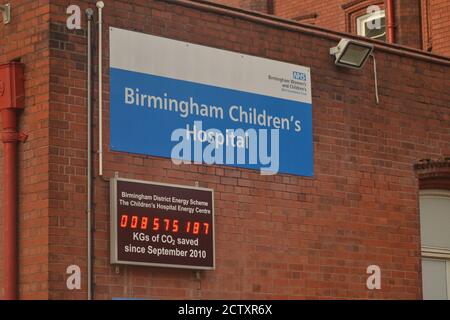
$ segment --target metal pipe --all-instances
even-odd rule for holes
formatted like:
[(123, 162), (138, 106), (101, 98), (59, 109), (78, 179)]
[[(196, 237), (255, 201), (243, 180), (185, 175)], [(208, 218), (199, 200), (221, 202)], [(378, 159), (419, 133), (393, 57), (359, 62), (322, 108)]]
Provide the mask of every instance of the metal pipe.
[(422, 9), (421, 12), (422, 20), (422, 24), (425, 19), (426, 23), (426, 38), (425, 45), (423, 49), (429, 52), (431, 52), (433, 48), (432, 32), (431, 25), (431, 12), (430, 1), (428, 0), (422, 0), (422, 8), (423, 6), (426, 12), (424, 13)]
[(376, 103), (378, 104), (380, 103), (379, 98), (378, 82), (377, 67), (376, 59), (374, 54), (372, 54), (373, 63), (374, 71), (374, 77), (375, 91)]
[[(17, 165), (17, 142), (13, 139), (3, 138), (4, 148), (4, 165), (3, 188), (4, 198), (3, 202), (4, 222), (4, 300), (14, 300), (18, 299), (17, 246), (17, 180), (16, 175)], [(2, 111), (3, 134), (8, 130), (11, 134), (16, 128), (16, 113), (14, 109), (6, 109)]]
[(18, 211), (17, 198), (17, 142), (25, 142), (27, 136), (17, 131), (18, 121), (18, 112), (23, 109), (24, 99), (24, 91), (23, 64), (15, 62), (0, 65), (0, 77), (2, 102), (0, 106), (2, 122), (2, 128), (1, 137), (4, 147), (3, 161), (4, 159), (3, 176), (3, 214), (4, 220), (3, 224), (4, 244), (3, 257), (4, 268), (3, 272), (4, 300), (14, 300), (18, 299), (18, 280), (17, 223)]
[(103, 175), (103, 126), (102, 122), (103, 118), (103, 93), (102, 60), (103, 56), (102, 47), (102, 23), (103, 25), (102, 16), (102, 11), (104, 7), (104, 1), (99, 1), (95, 4), (98, 9), (98, 47), (99, 45), (98, 52), (98, 89), (99, 119), (99, 147), (98, 151), (99, 157), (99, 176), (102, 177)]
[(92, 227), (92, 153), (92, 80), (92, 57), (91, 34), (91, 26), (92, 18), (94, 13), (93, 9), (89, 8), (85, 11), (87, 19), (87, 279), (88, 283), (87, 288), (88, 292), (88, 300), (92, 300)]
[(387, 39), (389, 43), (395, 43), (395, 19), (394, 4), (393, 0), (386, 0), (387, 18)]

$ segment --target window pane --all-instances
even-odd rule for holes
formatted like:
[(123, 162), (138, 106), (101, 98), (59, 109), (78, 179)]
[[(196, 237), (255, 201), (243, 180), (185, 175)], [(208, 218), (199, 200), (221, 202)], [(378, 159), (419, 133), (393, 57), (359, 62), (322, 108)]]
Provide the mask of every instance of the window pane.
[(450, 195), (449, 197), (434, 195), (422, 195), (420, 198), (420, 212), (421, 230), (422, 246), (436, 247), (441, 248), (446, 248), (450, 249)]
[(386, 22), (385, 11), (383, 10), (379, 12), (370, 13), (357, 18), (356, 20), (357, 34), (363, 36), (382, 41), (386, 41)]
[(386, 34), (386, 22), (384, 16), (383, 18), (376, 20), (371, 20), (365, 23), (365, 35), (368, 37), (378, 39), (384, 35)]
[(434, 260), (428, 259), (423, 259), (422, 264), (423, 291), (423, 296), (424, 300), (447, 300), (447, 286), (446, 265), (445, 261)]

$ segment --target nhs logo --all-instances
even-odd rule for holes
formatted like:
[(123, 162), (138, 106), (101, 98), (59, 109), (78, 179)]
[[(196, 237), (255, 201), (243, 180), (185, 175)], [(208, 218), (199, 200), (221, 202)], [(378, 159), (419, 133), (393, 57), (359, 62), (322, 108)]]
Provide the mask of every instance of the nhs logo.
[(307, 77), (306, 73), (302, 72), (299, 72), (295, 71), (294, 70), (293, 75), (294, 80), (307, 81)]

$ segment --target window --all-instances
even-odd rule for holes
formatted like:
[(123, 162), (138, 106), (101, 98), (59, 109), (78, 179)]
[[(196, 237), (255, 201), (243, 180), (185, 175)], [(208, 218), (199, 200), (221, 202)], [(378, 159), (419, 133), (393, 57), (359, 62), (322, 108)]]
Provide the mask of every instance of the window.
[(449, 294), (450, 260), (442, 260), (423, 258), (422, 261), (423, 289), (423, 298), (426, 300), (450, 300)]
[(375, 12), (364, 15), (356, 19), (357, 31), (357, 35), (368, 37), (377, 40), (386, 41), (386, 19), (384, 10), (380, 10)]
[(421, 228), (422, 250), (422, 266), (423, 296), (425, 300), (450, 300), (450, 203), (450, 191), (438, 190), (425, 190), (420, 192), (420, 216)]

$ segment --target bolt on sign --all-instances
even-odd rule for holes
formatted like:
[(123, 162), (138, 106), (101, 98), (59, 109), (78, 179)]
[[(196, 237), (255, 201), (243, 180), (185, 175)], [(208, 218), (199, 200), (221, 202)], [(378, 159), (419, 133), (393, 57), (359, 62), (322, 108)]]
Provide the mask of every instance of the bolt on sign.
[(115, 177), (110, 181), (111, 199), (111, 264), (118, 264), (168, 267), (194, 269), (215, 269), (214, 234), (214, 193), (213, 189), (186, 186), (165, 184), (119, 178)]

